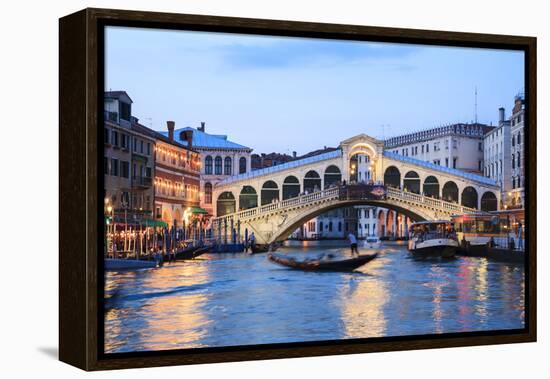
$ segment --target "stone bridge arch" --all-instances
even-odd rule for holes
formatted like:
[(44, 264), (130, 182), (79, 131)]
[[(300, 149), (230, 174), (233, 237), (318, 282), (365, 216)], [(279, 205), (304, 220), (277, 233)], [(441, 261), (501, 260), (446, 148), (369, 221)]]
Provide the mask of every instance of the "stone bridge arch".
[[(406, 216), (415, 221), (421, 221), (433, 219), (433, 216), (423, 210), (410, 207), (406, 208), (401, 204), (397, 204), (391, 201), (373, 200), (348, 200), (327, 204), (325, 203), (315, 207), (290, 214), (285, 217), (279, 214), (279, 223), (271, 223), (274, 227), (270, 234), (271, 234), (264, 243), (271, 243), (284, 240), (294, 232), (298, 228), (306, 222), (328, 211), (340, 208), (364, 205), (384, 208), (395, 211)], [(259, 222), (265, 222), (264, 219)]]

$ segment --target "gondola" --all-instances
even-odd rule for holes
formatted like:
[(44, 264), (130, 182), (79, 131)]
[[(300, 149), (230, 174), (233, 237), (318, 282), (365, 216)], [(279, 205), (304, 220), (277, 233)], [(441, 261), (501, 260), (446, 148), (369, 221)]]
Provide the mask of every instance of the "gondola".
[(274, 251), (281, 246), (281, 243), (280, 243), (274, 242), (276, 243), (266, 244), (255, 244), (251, 245), (250, 250), (250, 254), (254, 254), (265, 253), (270, 251), (272, 252)]
[(193, 259), (209, 251), (210, 251), (211, 247), (209, 246), (205, 246), (201, 247), (193, 247), (185, 249), (176, 253), (175, 258), (177, 260), (186, 260)]
[(351, 271), (360, 267), (372, 260), (377, 256), (377, 253), (365, 255), (361, 255), (351, 258), (339, 260), (329, 260), (315, 259), (299, 261), (294, 258), (278, 254), (271, 253), (267, 256), (270, 261), (287, 267), (308, 271)]

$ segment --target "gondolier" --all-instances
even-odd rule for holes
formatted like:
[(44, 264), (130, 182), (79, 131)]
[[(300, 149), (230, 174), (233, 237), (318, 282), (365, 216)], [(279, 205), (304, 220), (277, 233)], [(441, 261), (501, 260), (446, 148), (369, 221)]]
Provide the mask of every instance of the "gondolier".
[(351, 252), (353, 256), (354, 254), (358, 255), (357, 244), (357, 240), (355, 236), (351, 231), (348, 236), (348, 238), (350, 242)]

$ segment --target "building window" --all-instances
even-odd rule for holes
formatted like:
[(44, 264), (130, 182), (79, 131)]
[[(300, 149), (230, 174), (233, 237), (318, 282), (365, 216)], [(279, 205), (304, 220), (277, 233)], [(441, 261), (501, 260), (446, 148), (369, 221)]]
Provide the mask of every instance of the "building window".
[(127, 161), (121, 161), (120, 164), (120, 176), (124, 178), (129, 178), (129, 162)]
[(147, 155), (150, 155), (151, 153), (151, 145), (148, 141), (147, 146)]
[(111, 161), (111, 170), (110, 174), (113, 176), (118, 176), (118, 171), (119, 173), (118, 166), (119, 162), (118, 159), (112, 158)]
[(212, 184), (208, 182), (209, 183), (205, 183), (204, 190), (204, 196), (205, 194), (204, 200), (206, 204), (212, 204)]
[(478, 151), (483, 151), (483, 146), (482, 142), (479, 142), (478, 145)]
[(521, 167), (520, 160), (520, 152), (518, 152), (517, 155), (517, 166), (518, 168)]
[(118, 147), (119, 145), (118, 136), (118, 132), (113, 130), (112, 133), (112, 143), (113, 145)]
[(517, 144), (519, 145), (521, 142), (521, 138), (520, 140), (521, 136), (521, 132), (518, 132), (517, 137)]
[(144, 141), (142, 140), (140, 140), (140, 153), (144, 154), (142, 153), (144, 153)]
[(246, 173), (247, 169), (247, 161), (245, 157), (241, 157), (239, 160), (239, 174), (241, 174)]
[(512, 154), (512, 169), (515, 169), (515, 156), (516, 155)]
[(338, 224), (338, 232), (341, 232), (342, 230), (342, 224), (340, 221)]
[(126, 103), (120, 102), (120, 118), (127, 121), (130, 121), (131, 112), (131, 108), (130, 104)]
[(482, 172), (483, 170), (482, 165), (482, 161), (480, 160), (478, 160), (478, 171)]
[(217, 175), (221, 175), (222, 173), (222, 158), (219, 156), (218, 155), (215, 159), (215, 174)]
[(109, 173), (109, 158), (105, 157), (104, 158), (104, 175), (108, 175)]
[(205, 174), (210, 175), (212, 174), (213, 166), (213, 160), (211, 156), (207, 156), (205, 159)]
[(104, 128), (104, 142), (105, 144), (109, 144), (110, 142), (110, 130), (108, 128)]
[(445, 158), (445, 166), (448, 167), (449, 167), (449, 158)]
[(453, 168), (456, 169), (457, 167), (457, 157), (453, 157)]
[(328, 231), (331, 232), (333, 231), (333, 224), (331, 220), (328, 224)]
[(426, 153), (430, 152), (429, 151), (429, 144), (426, 144)]
[(232, 159), (229, 157), (225, 157), (224, 162), (224, 174), (227, 175), (232, 175)]

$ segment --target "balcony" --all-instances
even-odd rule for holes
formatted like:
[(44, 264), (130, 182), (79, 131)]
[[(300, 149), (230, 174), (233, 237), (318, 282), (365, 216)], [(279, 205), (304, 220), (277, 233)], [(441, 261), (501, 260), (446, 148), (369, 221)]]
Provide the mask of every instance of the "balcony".
[(133, 186), (137, 187), (146, 188), (150, 188), (152, 185), (152, 179), (151, 177), (141, 176), (137, 176), (132, 178), (132, 182)]

